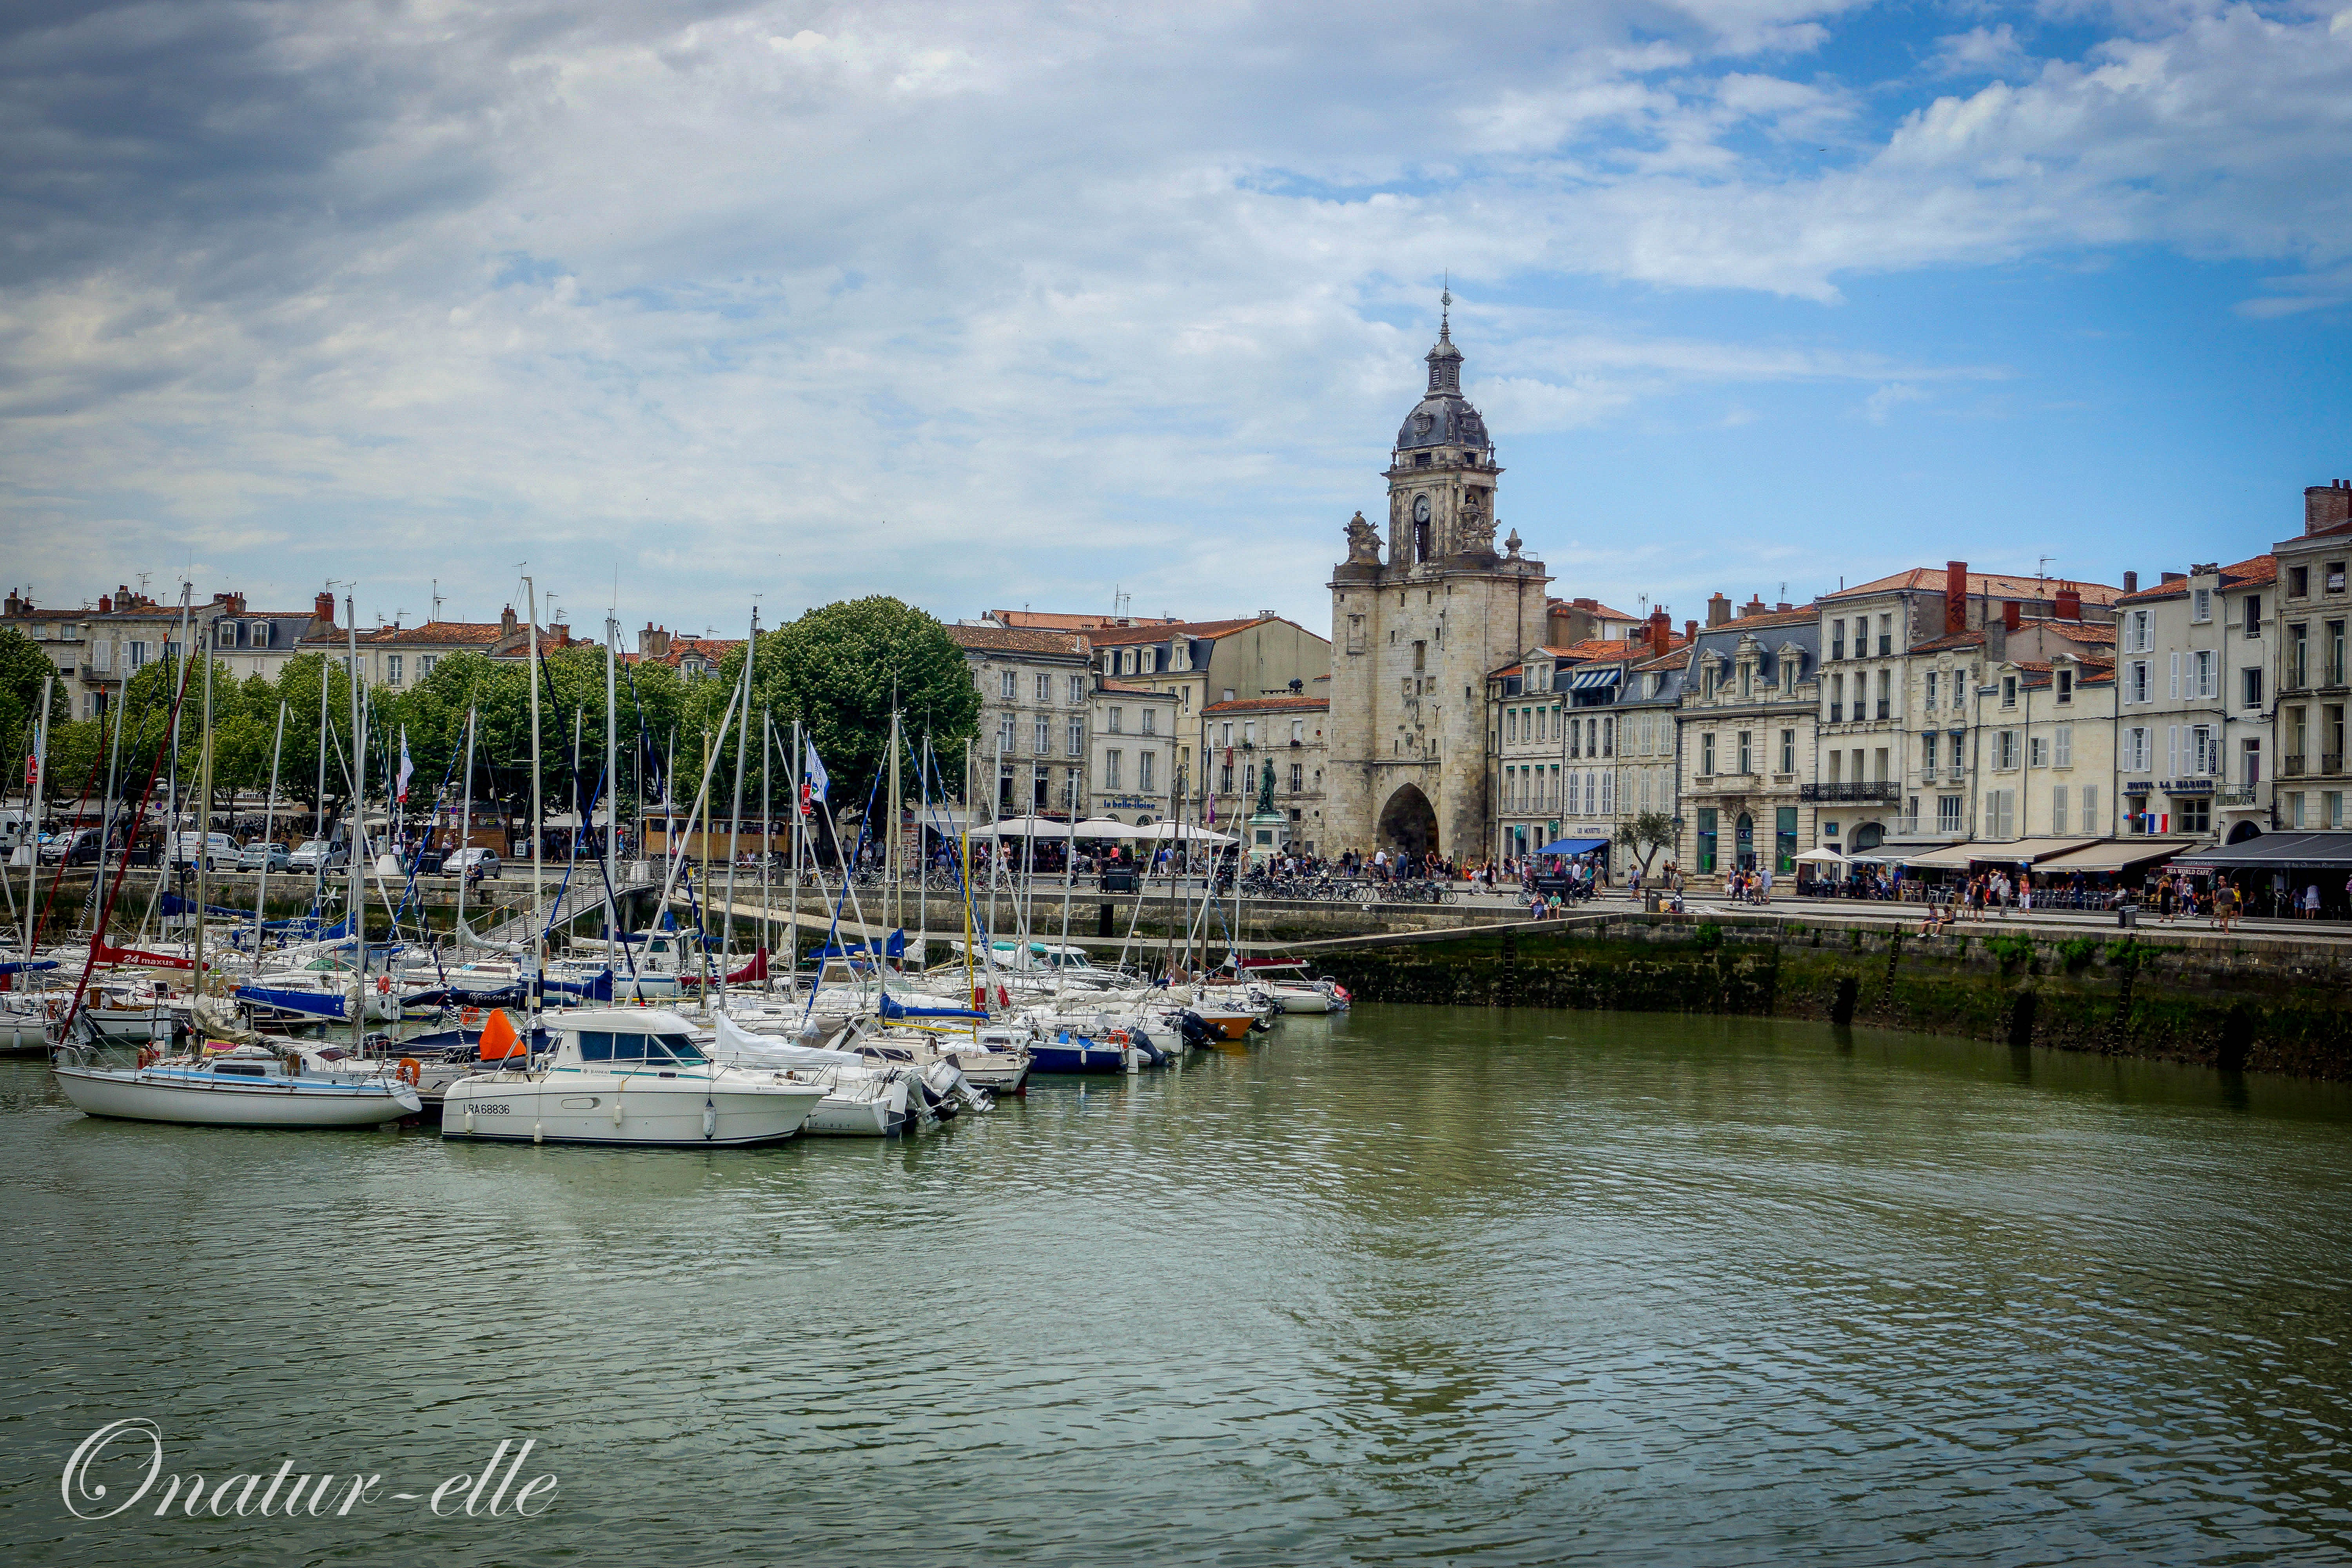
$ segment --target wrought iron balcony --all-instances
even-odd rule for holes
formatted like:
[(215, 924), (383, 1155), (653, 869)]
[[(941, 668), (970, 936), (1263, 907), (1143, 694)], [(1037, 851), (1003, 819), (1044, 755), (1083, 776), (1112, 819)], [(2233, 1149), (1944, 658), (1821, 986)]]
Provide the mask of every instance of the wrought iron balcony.
[(1803, 801), (1841, 803), (1890, 803), (1900, 799), (1901, 784), (1893, 781), (1807, 784), (1801, 785), (1800, 797)]
[(2339, 774), (2344, 772), (2342, 753), (2322, 753), (2320, 759), (2320, 773), (2326, 774)]
[(2225, 807), (2249, 807), (2257, 805), (2258, 788), (2252, 784), (2242, 784), (2230, 787), (2221, 792), (2220, 802)]
[(2281, 757), (2280, 772), (2283, 776), (2302, 776), (2305, 772), (2305, 757), (2301, 754), (2285, 754)]

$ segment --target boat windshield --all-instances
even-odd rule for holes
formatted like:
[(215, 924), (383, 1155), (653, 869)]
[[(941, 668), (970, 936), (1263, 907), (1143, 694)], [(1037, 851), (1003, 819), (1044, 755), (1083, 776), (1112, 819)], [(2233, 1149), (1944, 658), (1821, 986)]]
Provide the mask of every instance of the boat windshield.
[(699, 1062), (707, 1058), (688, 1035), (672, 1035), (655, 1037), (625, 1032), (582, 1031), (579, 1036), (581, 1059), (584, 1061), (667, 1061)]

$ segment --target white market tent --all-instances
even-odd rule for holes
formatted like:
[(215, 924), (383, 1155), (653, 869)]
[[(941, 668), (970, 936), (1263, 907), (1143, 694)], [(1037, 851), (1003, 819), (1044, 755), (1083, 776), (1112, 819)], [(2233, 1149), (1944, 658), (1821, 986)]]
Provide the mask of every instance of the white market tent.
[(1164, 842), (1173, 838), (1190, 842), (1217, 845), (1233, 845), (1240, 840), (1192, 824), (1175, 824), (1164, 821), (1134, 830), (1134, 837), (1156, 842)]
[(1846, 858), (1834, 849), (1822, 847), (1794, 857), (1793, 863), (1803, 865), (1836, 866), (1847, 864)]

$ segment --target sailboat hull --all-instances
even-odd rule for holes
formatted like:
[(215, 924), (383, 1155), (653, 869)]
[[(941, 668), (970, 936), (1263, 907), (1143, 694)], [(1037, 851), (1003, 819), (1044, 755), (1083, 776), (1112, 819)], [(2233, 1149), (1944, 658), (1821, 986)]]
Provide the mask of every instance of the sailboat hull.
[(415, 1094), (379, 1084), (347, 1084), (276, 1078), (244, 1083), (215, 1080), (202, 1073), (79, 1068), (59, 1065), (52, 1068), (64, 1094), (77, 1108), (94, 1117), (208, 1126), (299, 1129), (377, 1126), (417, 1112)]

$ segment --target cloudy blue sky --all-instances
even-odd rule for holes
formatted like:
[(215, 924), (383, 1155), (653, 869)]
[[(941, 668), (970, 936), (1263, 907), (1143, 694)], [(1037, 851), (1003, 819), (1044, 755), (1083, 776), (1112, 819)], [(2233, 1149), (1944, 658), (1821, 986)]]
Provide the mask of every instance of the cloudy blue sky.
[(1443, 274), (1454, 279), (1455, 335), (1507, 468), (1500, 510), (1570, 592), (1696, 615), (1709, 591), (1794, 597), (1948, 556), (2097, 580), (2252, 553), (2299, 526), (2301, 487), (2352, 474), (2352, 8), (2154, 0), (1860, 5), (1809, 0), (1401, 5), (824, 5), (629, 0), (19, 2), (0, 16), (0, 576), (66, 604), (144, 574), (296, 606), (327, 580), (355, 580), (362, 618), (426, 613), (436, 579), (451, 617), (494, 616), (525, 567), (585, 626), (616, 596), (624, 624), (727, 630), (841, 595), (891, 591), (950, 616), (1003, 605), (1207, 614), (1271, 608), (1319, 624), (1347, 515), (1378, 509), (1387, 446), (1418, 391)]

